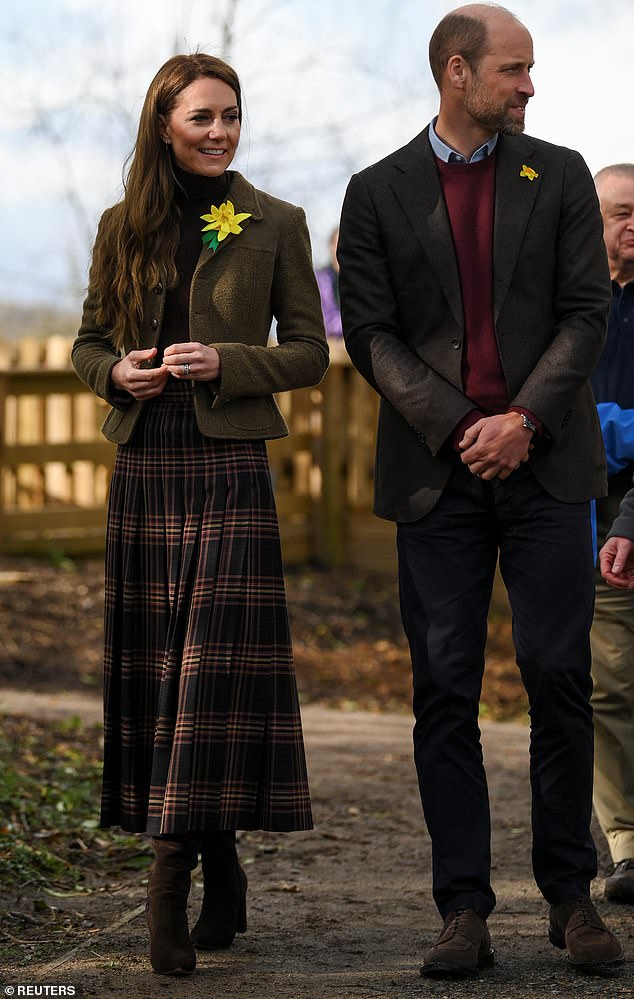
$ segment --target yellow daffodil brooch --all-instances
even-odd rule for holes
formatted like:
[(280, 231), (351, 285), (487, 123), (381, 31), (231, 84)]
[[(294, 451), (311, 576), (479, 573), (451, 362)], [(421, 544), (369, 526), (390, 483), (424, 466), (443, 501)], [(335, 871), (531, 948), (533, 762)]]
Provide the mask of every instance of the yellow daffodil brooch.
[(218, 207), (211, 205), (209, 214), (202, 215), (201, 219), (208, 223), (202, 230), (202, 243), (214, 252), (218, 249), (218, 245), (231, 233), (238, 234), (243, 231), (239, 223), (250, 217), (251, 213), (236, 213), (232, 202), (228, 200)]
[(528, 178), (531, 182), (535, 179), (539, 177), (539, 175), (533, 168), (523, 164), (520, 173), (520, 177)]

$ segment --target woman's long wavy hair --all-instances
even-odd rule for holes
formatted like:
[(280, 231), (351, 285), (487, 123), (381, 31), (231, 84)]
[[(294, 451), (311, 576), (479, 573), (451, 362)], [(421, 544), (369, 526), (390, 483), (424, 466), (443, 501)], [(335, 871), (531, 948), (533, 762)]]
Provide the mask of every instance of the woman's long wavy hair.
[(179, 236), (180, 211), (174, 197), (176, 183), (171, 150), (160, 138), (160, 116), (169, 117), (182, 91), (197, 79), (206, 76), (219, 78), (235, 92), (241, 121), (242, 113), (241, 88), (237, 74), (228, 64), (218, 58), (201, 53), (174, 56), (161, 67), (149, 87), (141, 113), (137, 136), (124, 186), (124, 198), (103, 219), (93, 254), (90, 283), (97, 295), (97, 322), (108, 330), (117, 350), (131, 343), (138, 345), (143, 312), (143, 292), (156, 286), (165, 273), (169, 287), (173, 287), (178, 279), (174, 259)]

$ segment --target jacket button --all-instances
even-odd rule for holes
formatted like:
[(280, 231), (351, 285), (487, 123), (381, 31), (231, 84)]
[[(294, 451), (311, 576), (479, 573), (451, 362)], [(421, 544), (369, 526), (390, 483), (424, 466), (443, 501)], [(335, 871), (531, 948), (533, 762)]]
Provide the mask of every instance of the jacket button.
[(163, 290), (163, 286), (162, 282), (159, 281), (154, 290), (157, 295), (158, 295), (162, 294)]
[(451, 345), (453, 349), (458, 350), (460, 349), (462, 345), (462, 341), (461, 340), (456, 338), (452, 340)]
[(152, 330), (156, 330), (157, 329), (159, 324), (157, 319), (153, 318), (151, 321), (150, 326)]

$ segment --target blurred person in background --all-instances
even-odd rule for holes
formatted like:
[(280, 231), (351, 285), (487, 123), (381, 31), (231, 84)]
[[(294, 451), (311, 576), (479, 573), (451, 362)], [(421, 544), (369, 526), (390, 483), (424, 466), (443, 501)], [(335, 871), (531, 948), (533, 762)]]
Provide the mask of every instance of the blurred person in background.
[[(609, 846), (612, 862), (605, 881), (605, 896), (611, 901), (634, 904), (634, 592), (609, 585), (597, 574), (594, 618), (591, 633), (595, 751), (594, 807)], [(599, 197), (612, 287), (612, 299), (606, 344), (591, 379), (600, 417), (608, 465), (608, 496), (597, 501), (597, 530), (599, 545), (603, 545), (617, 515), (625, 493), (631, 488), (634, 469), (634, 163), (609, 165), (596, 173), (595, 183)]]
[(336, 254), (339, 230), (337, 226), (331, 234), (329, 241), (330, 260), (327, 265), (316, 270), (316, 276), (320, 294), (327, 337), (342, 339), (343, 335), (340, 310), (339, 287), (339, 265)]

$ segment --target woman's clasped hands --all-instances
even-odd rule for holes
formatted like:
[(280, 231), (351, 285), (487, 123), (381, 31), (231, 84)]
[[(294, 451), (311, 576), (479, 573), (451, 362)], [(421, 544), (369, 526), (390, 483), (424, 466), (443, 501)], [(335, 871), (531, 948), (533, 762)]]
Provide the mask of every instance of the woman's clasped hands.
[(199, 343), (189, 342), (172, 344), (165, 349), (163, 364), (171, 375), (180, 379), (188, 379), (198, 381), (212, 381), (218, 378), (220, 374), (220, 357), (218, 352), (215, 348)]
[(181, 380), (212, 381), (220, 376), (220, 357), (216, 349), (200, 343), (187, 342), (168, 346), (165, 350), (162, 366), (153, 367), (152, 363), (157, 353), (157, 347), (131, 351), (112, 368), (111, 377), (114, 387), (127, 392), (136, 400), (141, 401), (153, 398), (161, 394), (169, 375)]

